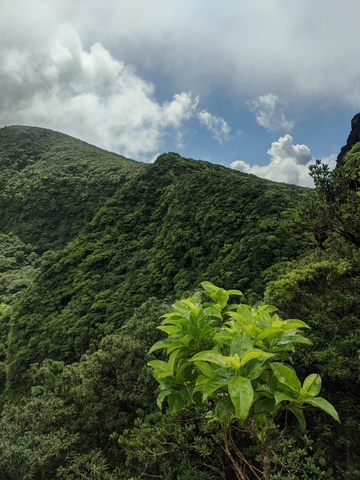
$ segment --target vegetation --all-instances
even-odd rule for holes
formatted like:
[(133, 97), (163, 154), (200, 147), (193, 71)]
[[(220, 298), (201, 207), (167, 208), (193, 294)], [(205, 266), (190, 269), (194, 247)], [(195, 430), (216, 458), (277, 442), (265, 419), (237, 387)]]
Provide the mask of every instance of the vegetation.
[(265, 279), (274, 278), (274, 273), (305, 252), (312, 240), (299, 234), (287, 235), (281, 221), (281, 213), (286, 205), (290, 205), (298, 193), (295, 188), (251, 177), (208, 163), (183, 159), (174, 153), (158, 157), (157, 161), (128, 182), (113, 195), (77, 237), (43, 267), (35, 283), (25, 293), (14, 309), (9, 340), (8, 390), (26, 387), (25, 372), (30, 364), (48, 358), (70, 362), (78, 361), (89, 348), (96, 348), (103, 336), (115, 332), (150, 295), (161, 299), (193, 289), (204, 279), (222, 283), (229, 289), (234, 281), (251, 298), (260, 298), (264, 290)]
[[(163, 315), (164, 319), (158, 328), (168, 335), (167, 339), (156, 342), (150, 349), (150, 353), (160, 349), (166, 349), (168, 360), (153, 360), (148, 363), (154, 370), (154, 375), (160, 384), (160, 392), (157, 401), (159, 408), (166, 397), (170, 412), (178, 412), (185, 402), (196, 403), (207, 401), (210, 411), (206, 414), (209, 421), (219, 422), (222, 427), (224, 450), (230, 459), (237, 479), (250, 480), (250, 472), (258, 479), (271, 480), (271, 453), (276, 450), (278, 438), (272, 438), (279, 414), (289, 411), (294, 414), (302, 430), (306, 428), (303, 407), (308, 404), (318, 407), (339, 421), (338, 413), (330, 403), (318, 395), (321, 388), (321, 377), (317, 374), (311, 374), (301, 383), (291, 363), (290, 352), (295, 351), (295, 344), (310, 344), (309, 340), (300, 334), (300, 329), (309, 327), (300, 320), (283, 320), (275, 313), (276, 309), (268, 304), (253, 308), (244, 304), (229, 304), (229, 296), (242, 295), (238, 290), (224, 290), (204, 281), (202, 285), (212, 302), (201, 303), (200, 293), (175, 303), (172, 312)], [(232, 429), (242, 429), (257, 446), (262, 460), (261, 469), (254, 467), (245, 457), (240, 446), (233, 441)], [(283, 468), (282, 462), (277, 463)]]
[[(304, 479), (357, 480), (360, 474), (359, 392), (360, 308), (358, 295), (360, 278), (358, 173), (360, 162), (359, 144), (350, 151), (343, 166), (331, 172), (318, 161), (311, 170), (317, 187), (313, 190), (272, 182), (173, 153), (160, 155), (154, 164), (145, 165), (104, 151), (58, 133), (30, 127), (8, 127), (0, 130), (0, 325), (0, 423), (0, 477), (10, 479), (106, 479), (225, 480), (234, 478), (234, 460), (250, 478), (264, 478), (288, 480)], [(191, 331), (187, 345), (170, 349), (178, 334), (185, 338), (190, 319), (204, 324), (204, 330)], [(178, 372), (178, 382), (159, 392), (149, 362), (157, 371), (162, 387)], [(186, 320), (179, 332), (172, 304)], [(243, 306), (230, 306), (239, 297), (232, 289), (241, 290)], [(210, 301), (197, 291), (202, 282)], [(155, 401), (159, 394), (165, 405), (160, 410)], [(309, 410), (305, 426), (302, 411)], [(236, 391), (246, 400), (239, 402)], [(264, 467), (264, 451), (269, 459)], [(307, 324), (306, 338), (301, 334)]]
[(26, 243), (31, 243), (36, 251), (42, 253), (47, 250), (61, 248), (78, 234), (80, 230), (93, 216), (100, 207), (127, 179), (145, 166), (141, 163), (107, 152), (63, 134), (40, 128), (28, 127), (5, 127), (0, 130), (0, 229), (2, 233), (14, 233)]

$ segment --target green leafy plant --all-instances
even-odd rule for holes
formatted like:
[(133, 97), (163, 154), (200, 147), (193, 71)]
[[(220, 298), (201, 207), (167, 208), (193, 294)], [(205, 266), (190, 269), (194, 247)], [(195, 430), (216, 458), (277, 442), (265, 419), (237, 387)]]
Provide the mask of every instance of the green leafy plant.
[[(160, 391), (157, 401), (160, 408), (166, 398), (170, 412), (178, 412), (187, 401), (196, 404), (207, 402), (209, 406), (208, 420), (220, 422), (222, 426), (224, 450), (231, 460), (237, 479), (247, 480), (249, 470), (257, 478), (270, 479), (271, 465), (270, 455), (275, 441), (272, 434), (278, 418), (282, 412), (289, 411), (295, 416), (301, 428), (305, 429), (305, 418), (303, 412), (305, 405), (318, 407), (339, 421), (335, 408), (326, 400), (320, 396), (321, 380), (319, 374), (311, 374), (301, 383), (291, 363), (291, 356), (296, 344), (312, 344), (309, 340), (301, 334), (301, 329), (310, 328), (303, 321), (294, 319), (282, 320), (276, 312), (276, 308), (270, 305), (254, 306), (228, 303), (231, 297), (243, 295), (239, 290), (225, 290), (205, 281), (202, 286), (211, 301), (202, 303), (201, 292), (190, 297), (176, 302), (171, 312), (164, 315), (160, 328), (168, 337), (155, 343), (149, 351), (166, 350), (167, 360), (156, 359), (148, 363), (153, 369), (154, 377), (159, 381)], [(233, 440), (233, 427), (246, 431), (258, 447), (262, 460), (262, 471), (255, 467), (246, 459), (241, 449)]]

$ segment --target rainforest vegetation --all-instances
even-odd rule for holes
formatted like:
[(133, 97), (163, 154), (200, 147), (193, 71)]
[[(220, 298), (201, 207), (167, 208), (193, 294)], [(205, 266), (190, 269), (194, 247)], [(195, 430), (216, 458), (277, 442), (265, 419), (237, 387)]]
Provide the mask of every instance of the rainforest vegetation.
[(167, 480), (263, 479), (280, 480), (310, 479), (355, 480), (360, 478), (360, 294), (360, 226), (358, 184), (360, 177), (360, 144), (355, 144), (335, 171), (318, 161), (310, 168), (316, 188), (310, 189), (273, 182), (199, 160), (186, 159), (175, 153), (161, 154), (153, 164), (145, 164), (110, 153), (59, 133), (36, 127), (13, 127), (0, 128), (0, 478), (9, 480), (74, 479), (134, 480), (159, 478)]

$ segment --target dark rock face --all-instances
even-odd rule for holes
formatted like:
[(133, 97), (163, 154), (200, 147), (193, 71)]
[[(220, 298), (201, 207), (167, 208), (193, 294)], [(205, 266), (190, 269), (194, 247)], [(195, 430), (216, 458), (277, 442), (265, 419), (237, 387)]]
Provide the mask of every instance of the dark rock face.
[(340, 152), (337, 158), (337, 166), (338, 166), (342, 165), (345, 156), (348, 151), (352, 148), (354, 144), (360, 142), (360, 112), (353, 117), (353, 118), (351, 122), (351, 131), (347, 140), (347, 141), (346, 145), (342, 147)]

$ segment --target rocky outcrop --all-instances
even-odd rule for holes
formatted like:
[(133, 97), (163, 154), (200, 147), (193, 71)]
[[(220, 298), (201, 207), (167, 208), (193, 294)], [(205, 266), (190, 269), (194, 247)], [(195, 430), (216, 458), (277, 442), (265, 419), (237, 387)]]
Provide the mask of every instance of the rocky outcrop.
[(344, 160), (344, 158), (348, 151), (352, 148), (354, 144), (360, 142), (360, 113), (358, 113), (352, 118), (351, 125), (351, 131), (347, 140), (347, 141), (346, 145), (342, 147), (340, 152), (337, 158), (337, 166), (341, 166)]

